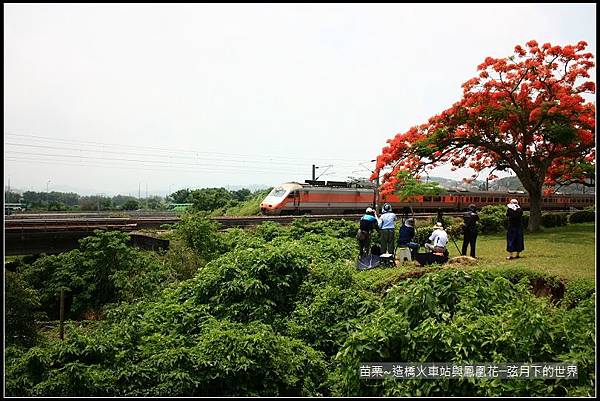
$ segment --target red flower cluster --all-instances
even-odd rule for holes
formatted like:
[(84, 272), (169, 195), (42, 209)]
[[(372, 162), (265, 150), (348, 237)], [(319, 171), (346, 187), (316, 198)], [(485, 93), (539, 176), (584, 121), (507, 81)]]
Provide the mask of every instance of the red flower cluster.
[[(516, 45), (513, 57), (497, 58), (487, 57), (477, 68), (478, 76), (468, 80), (462, 85), (463, 97), (451, 107), (430, 118), (426, 124), (413, 127), (389, 140), (378, 158), (374, 179), (385, 167), (391, 167), (391, 171), (383, 175), (382, 192), (390, 192), (396, 189), (398, 172), (407, 171), (415, 174), (443, 163), (450, 163), (456, 167), (468, 166), (478, 172), (485, 168), (511, 169), (520, 177), (525, 187), (535, 185), (573, 180), (587, 170), (576, 166), (582, 163), (595, 163), (595, 105), (584, 100), (582, 93), (595, 93), (595, 83), (586, 79), (590, 77), (589, 71), (594, 65), (592, 54), (583, 52), (588, 44), (582, 40), (575, 45), (556, 46), (531, 40), (524, 46)], [(572, 131), (577, 135), (568, 135)]]

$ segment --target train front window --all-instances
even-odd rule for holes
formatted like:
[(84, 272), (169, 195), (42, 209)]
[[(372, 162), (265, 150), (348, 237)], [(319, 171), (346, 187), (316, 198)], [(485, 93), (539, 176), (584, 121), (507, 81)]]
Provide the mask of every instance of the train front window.
[(274, 189), (273, 189), (269, 195), (269, 196), (274, 197), (282, 197), (286, 194), (286, 190), (283, 188), (276, 188)]

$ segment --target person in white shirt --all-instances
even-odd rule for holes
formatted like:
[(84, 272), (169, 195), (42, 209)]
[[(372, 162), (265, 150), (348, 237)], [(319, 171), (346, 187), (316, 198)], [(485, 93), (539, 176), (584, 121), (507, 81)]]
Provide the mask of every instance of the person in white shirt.
[(426, 243), (425, 247), (430, 250), (435, 254), (439, 254), (444, 255), (446, 249), (446, 245), (448, 241), (448, 236), (441, 223), (438, 221), (434, 227), (434, 230), (432, 234), (429, 238), (430, 243)]
[(381, 253), (384, 254), (388, 253), (393, 255), (394, 251), (394, 238), (395, 222), (397, 218), (396, 214), (392, 212), (391, 204), (387, 203), (383, 207), (383, 213), (379, 219), (378, 217), (378, 224), (380, 228), (381, 240)]

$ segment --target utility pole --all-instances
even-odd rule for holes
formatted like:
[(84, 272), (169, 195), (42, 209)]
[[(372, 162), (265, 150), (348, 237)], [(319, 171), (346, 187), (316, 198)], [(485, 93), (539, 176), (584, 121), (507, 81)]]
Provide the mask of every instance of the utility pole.
[(146, 182), (146, 209), (148, 209), (148, 185)]
[(377, 210), (379, 202), (379, 173), (376, 178), (375, 198), (375, 210)]
[(138, 201), (141, 201), (141, 183), (138, 183)]
[(314, 163), (312, 166), (312, 179), (314, 182), (316, 174), (315, 173), (316, 167)]

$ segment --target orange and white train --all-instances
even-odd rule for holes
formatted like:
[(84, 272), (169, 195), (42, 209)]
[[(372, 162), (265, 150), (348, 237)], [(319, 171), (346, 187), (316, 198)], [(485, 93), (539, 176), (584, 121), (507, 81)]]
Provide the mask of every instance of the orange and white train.
[[(284, 183), (275, 187), (262, 202), (260, 206), (262, 213), (267, 215), (334, 214), (359, 214), (364, 212), (367, 207), (373, 207), (376, 202), (376, 193), (374, 188), (362, 188), (343, 182), (307, 181), (306, 183), (290, 182)], [(378, 204), (390, 203), (393, 209), (397, 212), (406, 207), (410, 207), (415, 211), (435, 211), (439, 209), (446, 211), (463, 211), (470, 204), (474, 204), (479, 208), (486, 205), (505, 205), (513, 198), (518, 200), (520, 205), (527, 210), (529, 206), (529, 195), (521, 191), (500, 192), (496, 191), (468, 191), (448, 190), (446, 193), (434, 196), (414, 196), (407, 200), (401, 200), (395, 195), (391, 194), (380, 196)], [(543, 197), (542, 204), (542, 210), (568, 210), (572, 208), (580, 209), (595, 205), (595, 194), (556, 194)]]

